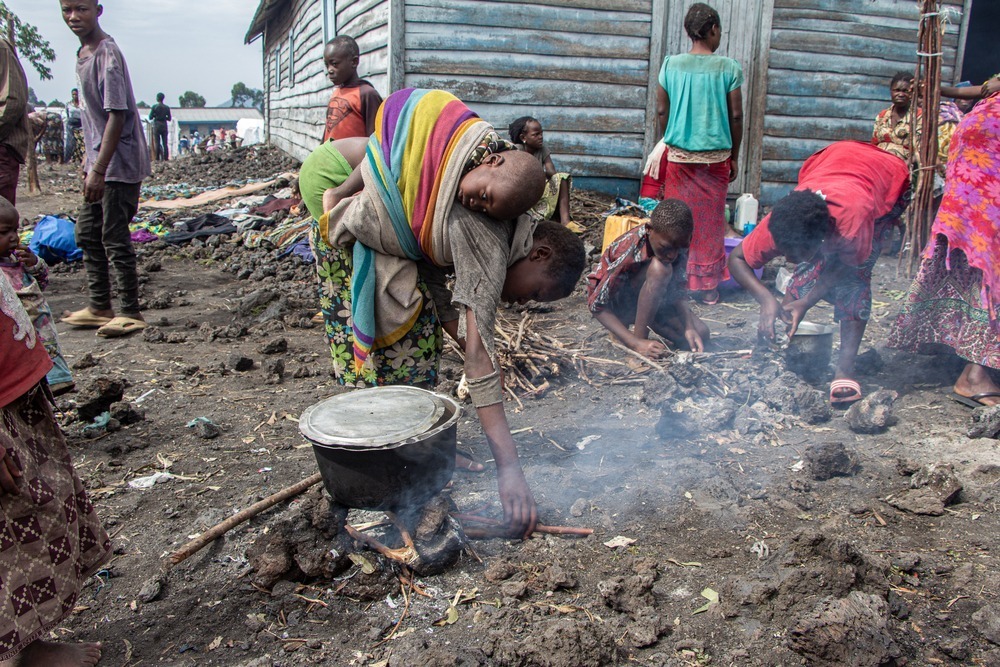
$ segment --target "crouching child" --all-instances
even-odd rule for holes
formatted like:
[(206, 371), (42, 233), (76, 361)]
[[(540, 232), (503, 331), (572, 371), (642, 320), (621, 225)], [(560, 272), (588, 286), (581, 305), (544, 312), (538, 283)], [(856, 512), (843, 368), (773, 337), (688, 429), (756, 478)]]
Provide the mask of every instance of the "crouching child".
[(628, 231), (612, 243), (603, 254), (595, 271), (588, 276), (588, 305), (595, 318), (630, 349), (650, 358), (658, 358), (668, 350), (663, 343), (649, 338), (649, 331), (654, 332), (679, 348), (701, 352), (710, 338), (709, 328), (689, 309), (686, 272), (687, 254), (693, 231), (693, 215), (685, 203), (676, 199), (668, 199), (659, 203), (652, 213), (649, 222)]

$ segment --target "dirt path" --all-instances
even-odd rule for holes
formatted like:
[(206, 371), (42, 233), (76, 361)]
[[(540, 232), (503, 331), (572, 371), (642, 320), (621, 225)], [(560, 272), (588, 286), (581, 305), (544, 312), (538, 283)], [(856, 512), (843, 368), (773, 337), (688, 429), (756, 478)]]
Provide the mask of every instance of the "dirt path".
[[(898, 423), (879, 435), (855, 435), (840, 414), (808, 425), (799, 400), (774, 391), (800, 388), (769, 358), (712, 361), (708, 367), (730, 390), (726, 398), (706, 396), (717, 382), (703, 375), (692, 385), (652, 371), (613, 378), (564, 378), (541, 398), (506, 406), (545, 523), (594, 527), (594, 536), (578, 540), (539, 536), (527, 541), (492, 540), (473, 544), (482, 564), (467, 556), (445, 574), (419, 579), (413, 590), (380, 558), (332, 538), (319, 490), (253, 519), (158, 580), (161, 558), (198, 532), (316, 470), (312, 452), (299, 435), (294, 418), (306, 407), (338, 391), (318, 330), (307, 321), (316, 310), (311, 268), (227, 242), (213, 246), (170, 248), (140, 246), (144, 301), (164, 307), (146, 311), (155, 330), (116, 342), (59, 326), (69, 364), (93, 363), (73, 372), (81, 389), (100, 377), (125, 379), (125, 399), (140, 402), (145, 419), (94, 439), (85, 438), (73, 408), (87, 396), (73, 394), (60, 401), (75, 463), (116, 543), (114, 560), (87, 585), (76, 612), (56, 633), (103, 642), (108, 665), (548, 665), (862, 665), (1000, 665), (1000, 572), (997, 505), (1000, 488), (1000, 451), (996, 440), (967, 438), (971, 411), (946, 399), (959, 365), (953, 358), (896, 354), (879, 346), (907, 282), (895, 279), (895, 259), (883, 258), (877, 267), (875, 319), (866, 338), (865, 392), (886, 388), (899, 392)], [(595, 355), (623, 362), (626, 355), (608, 345), (585, 309), (582, 286), (571, 298), (536, 312), (537, 324), (568, 344), (587, 341)], [(922, 465), (949, 463), (964, 490), (935, 517), (894, 508)], [(694, 306), (717, 335), (715, 350), (751, 348), (758, 313), (743, 294), (729, 294), (719, 307)], [(456, 474), (452, 497), (461, 510), (500, 513), (493, 474)], [(72, 209), (80, 191), (69, 173), (46, 174), (47, 194), (19, 202), (23, 217)], [(85, 281), (80, 269), (55, 272), (48, 295), (54, 312), (82, 305)], [(486, 462), (489, 450), (471, 411), (458, 427), (461, 444)], [(330, 549), (354, 550), (366, 560), (328, 577), (339, 556)], [(262, 563), (288, 570), (269, 591), (259, 587)], [(176, 476), (143, 491), (128, 484), (157, 471)], [(205, 167), (220, 184), (242, 176), (222, 162)], [(233, 266), (253, 262), (260, 279), (239, 280)], [(263, 288), (281, 297), (260, 306), (246, 298)], [(220, 427), (216, 438), (207, 427), (187, 426), (201, 416)], [(619, 535), (636, 541), (615, 550), (602, 544)], [(254, 360), (251, 371), (232, 370), (239, 355)], [(444, 374), (455, 380), (456, 359), (448, 357)], [(810, 318), (830, 322), (832, 309), (822, 308)], [(597, 224), (591, 210), (573, 218)], [(373, 513), (357, 513), (355, 521), (378, 519)]]

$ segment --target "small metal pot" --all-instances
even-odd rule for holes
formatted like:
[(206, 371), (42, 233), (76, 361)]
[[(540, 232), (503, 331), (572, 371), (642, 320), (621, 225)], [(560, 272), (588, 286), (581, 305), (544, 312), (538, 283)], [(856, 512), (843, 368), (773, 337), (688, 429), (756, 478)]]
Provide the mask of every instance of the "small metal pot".
[[(331, 443), (328, 439), (318, 440), (315, 433), (307, 433), (301, 422), (308, 421), (309, 411), (322, 405), (313, 406), (303, 413), (300, 423), (303, 433), (311, 443), (327, 491), (336, 502), (352, 508), (400, 512), (421, 507), (444, 488), (452, 478), (455, 463), (457, 422), (461, 414), (461, 407), (449, 397), (413, 388), (405, 388), (429, 394), (443, 408), (429, 428), (400, 441), (367, 443)], [(371, 427), (378, 430), (378, 423), (372, 423)], [(363, 390), (371, 393), (379, 389)]]
[(799, 325), (795, 334), (789, 341), (785, 356), (787, 369), (799, 375), (804, 379), (811, 382), (823, 380), (828, 373), (832, 357), (833, 338), (834, 330), (832, 326), (803, 321)]

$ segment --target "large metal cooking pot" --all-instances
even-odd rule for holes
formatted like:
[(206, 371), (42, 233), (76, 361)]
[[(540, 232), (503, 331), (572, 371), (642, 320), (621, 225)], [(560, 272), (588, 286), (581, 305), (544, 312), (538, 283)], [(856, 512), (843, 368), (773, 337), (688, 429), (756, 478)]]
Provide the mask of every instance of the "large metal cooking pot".
[(299, 418), (300, 431), (311, 442), (326, 489), (336, 502), (354, 508), (401, 512), (421, 507), (450, 481), (454, 470), (457, 422), (461, 414), (461, 407), (450, 397), (414, 387), (388, 386), (348, 392), (325, 400), (306, 409)]
[(834, 328), (828, 325), (822, 325), (806, 321), (802, 321), (789, 341), (786, 353), (786, 367), (810, 382), (824, 380), (829, 371), (832, 356), (832, 352)]

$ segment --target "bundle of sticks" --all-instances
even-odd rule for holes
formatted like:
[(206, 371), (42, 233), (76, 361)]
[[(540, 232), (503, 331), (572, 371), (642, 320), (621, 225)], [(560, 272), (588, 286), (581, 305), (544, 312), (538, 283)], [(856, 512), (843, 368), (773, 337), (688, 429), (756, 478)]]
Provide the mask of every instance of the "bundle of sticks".
[(921, 16), (918, 31), (917, 64), (915, 97), (911, 103), (924, 111), (918, 122), (920, 126), (919, 132), (911, 132), (911, 141), (915, 143), (910, 154), (917, 159), (916, 171), (917, 175), (912, 202), (908, 214), (904, 252), (900, 254), (900, 265), (905, 265), (907, 277), (912, 277), (919, 266), (921, 254), (930, 234), (935, 211), (933, 203), (934, 177), (937, 165), (938, 139), (938, 121), (940, 101), (941, 71), (943, 44), (943, 24), (940, 14), (940, 0), (919, 0)]

